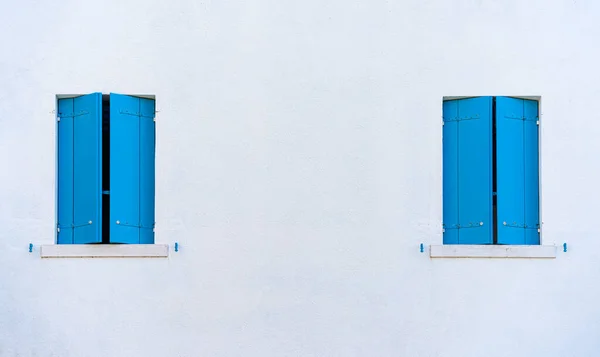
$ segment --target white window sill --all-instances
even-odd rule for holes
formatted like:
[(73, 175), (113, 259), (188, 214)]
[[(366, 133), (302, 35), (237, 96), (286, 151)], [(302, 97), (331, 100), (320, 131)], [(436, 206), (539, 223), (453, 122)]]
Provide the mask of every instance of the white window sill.
[(430, 258), (518, 258), (541, 259), (552, 259), (556, 258), (557, 251), (557, 247), (553, 245), (430, 245)]
[(91, 244), (54, 244), (50, 245), (42, 245), (40, 248), (40, 254), (41, 258), (161, 258), (168, 257), (169, 246), (165, 244), (99, 244), (95, 245)]

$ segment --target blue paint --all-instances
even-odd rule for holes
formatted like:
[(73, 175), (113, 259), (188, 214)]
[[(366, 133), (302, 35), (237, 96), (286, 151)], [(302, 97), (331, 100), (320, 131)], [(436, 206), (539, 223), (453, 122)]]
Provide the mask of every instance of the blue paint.
[(29, 252), (31, 253), (33, 250), (33, 245), (31, 242), (29, 245)]
[(480, 97), (460, 100), (458, 104), (459, 125), (458, 132), (459, 180), (458, 184), (459, 200), (459, 244), (489, 244), (493, 243), (492, 204), (492, 129), (491, 125), (492, 117), (492, 97)]
[(101, 229), (102, 225), (102, 125), (102, 96), (100, 92), (74, 98), (74, 184), (74, 206), (73, 219), (74, 235), (73, 244), (98, 243), (102, 241)]
[(58, 112), (57, 116), (59, 120), (57, 134), (58, 159), (57, 166), (57, 228), (59, 228), (57, 234), (57, 244), (73, 244), (73, 184), (74, 176), (73, 153), (73, 123), (74, 119), (73, 112), (73, 99), (58, 99)]
[(155, 114), (155, 101), (150, 99), (140, 98), (140, 133), (140, 163), (139, 167), (140, 173), (140, 220), (141, 224), (140, 231), (140, 244), (154, 244), (155, 208), (155, 123), (154, 118)]
[(524, 199), (525, 211), (525, 244), (530, 245), (540, 245), (540, 235), (538, 229), (540, 228), (539, 219), (539, 127), (538, 123), (539, 119), (539, 106), (537, 101), (529, 100), (524, 100), (524, 151), (525, 185)]
[(567, 243), (565, 243), (567, 242), (563, 243), (563, 252), (567, 252)]
[(444, 123), (443, 130), (443, 228), (444, 226), (443, 241), (444, 244), (458, 244), (459, 240), (458, 219), (458, 127), (458, 100), (453, 100), (443, 102), (443, 119)]
[(523, 145), (524, 141), (523, 132), (523, 101), (519, 99), (503, 97), (497, 97), (496, 102), (496, 119), (497, 173), (497, 212), (499, 225), (498, 230), (498, 244), (525, 244), (525, 234), (522, 228), (524, 224), (524, 178)]
[(111, 243), (123, 243), (136, 244), (140, 243), (139, 226), (140, 222), (139, 211), (140, 200), (139, 195), (139, 164), (140, 160), (139, 153), (140, 149), (139, 140), (139, 98), (110, 93), (110, 100), (110, 149), (111, 153), (110, 170), (111, 195), (110, 208), (110, 237)]
[(87, 95), (58, 101), (58, 161), (58, 170), (57, 237), (58, 244), (80, 244), (101, 242), (101, 199), (102, 191), (101, 164), (102, 160), (101, 153), (101, 93), (95, 93)]
[(492, 97), (479, 97), (473, 98), (449, 101), (444, 102), (443, 178), (444, 182), (443, 204), (444, 210), (444, 244), (489, 244), (493, 243), (492, 193)]
[(537, 102), (528, 100), (504, 97), (497, 97), (496, 102), (497, 183), (498, 244), (539, 244), (539, 213), (538, 160), (538, 128), (537, 124), (538, 116)]
[(422, 242), (420, 245), (420, 252), (423, 253), (424, 251), (424, 245)]
[(175, 241), (174, 248), (175, 252), (178, 252), (179, 250), (179, 244), (176, 242)]
[(155, 205), (154, 196), (155, 174), (154, 157), (155, 145), (154, 100), (110, 93), (111, 106), (110, 115), (111, 124), (110, 129), (110, 148), (111, 152), (110, 173), (111, 186), (110, 231), (110, 243), (150, 244), (154, 243), (154, 217)]

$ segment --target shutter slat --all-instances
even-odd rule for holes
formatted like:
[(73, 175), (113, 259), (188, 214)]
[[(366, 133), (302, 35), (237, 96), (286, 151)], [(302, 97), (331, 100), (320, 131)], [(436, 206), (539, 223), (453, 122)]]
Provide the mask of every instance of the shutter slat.
[(524, 127), (523, 116), (523, 100), (514, 98), (498, 97), (496, 101), (497, 163), (497, 194), (498, 244), (525, 244), (524, 223), (524, 140), (523, 131)]
[(101, 93), (94, 93), (74, 98), (74, 168), (75, 172), (74, 179), (74, 244), (80, 244), (101, 242), (102, 183), (101, 179), (102, 163), (101, 137), (102, 133), (101, 113), (102, 105)]
[(139, 243), (139, 227), (140, 221), (139, 208), (140, 202), (139, 193), (140, 187), (139, 183), (140, 177), (139, 167), (140, 163), (139, 122), (139, 98), (110, 93), (110, 150), (111, 154), (110, 169), (110, 182), (111, 186), (110, 199), (110, 243), (124, 243), (135, 244)]
[(478, 97), (459, 100), (458, 106), (458, 211), (460, 228), (459, 233), (459, 244), (493, 244), (492, 193), (492, 132), (491, 128), (492, 116), (492, 97)]
[(525, 165), (525, 222), (526, 226), (525, 235), (525, 244), (532, 245), (540, 244), (540, 236), (538, 231), (539, 225), (539, 137), (538, 122), (539, 118), (538, 109), (538, 101), (524, 100), (524, 114), (526, 119), (524, 130), (524, 147), (525, 151), (524, 155)]
[(73, 138), (73, 98), (58, 100), (58, 168), (58, 172), (57, 176), (58, 182), (57, 195), (58, 199), (57, 208), (57, 226), (58, 230), (57, 235), (57, 244), (73, 244)]
[(458, 121), (456, 120), (458, 116), (458, 100), (452, 100), (443, 102), (443, 118), (444, 122), (443, 131), (443, 225), (444, 229), (443, 240), (443, 244), (458, 244), (459, 234), (458, 226), (459, 222), (458, 217)]
[(140, 98), (140, 111), (141, 115), (140, 120), (140, 219), (141, 223), (140, 232), (140, 244), (150, 244), (154, 243), (155, 197), (155, 123), (154, 119), (155, 115), (155, 101), (150, 99)]

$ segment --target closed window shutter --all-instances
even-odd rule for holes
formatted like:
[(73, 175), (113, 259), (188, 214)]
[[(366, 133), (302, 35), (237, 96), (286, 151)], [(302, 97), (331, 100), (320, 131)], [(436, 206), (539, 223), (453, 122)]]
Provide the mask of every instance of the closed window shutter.
[(101, 154), (101, 116), (102, 102), (100, 92), (78, 97), (59, 100), (58, 107), (58, 202), (57, 243), (62, 244), (80, 244), (101, 242), (102, 219), (101, 214), (102, 210), (101, 189), (102, 185), (101, 168), (102, 159)]
[(452, 100), (443, 102), (443, 118), (444, 122), (443, 129), (443, 224), (444, 229), (443, 244), (459, 244), (458, 195), (458, 100)]
[[(443, 145), (444, 159), (444, 244), (493, 244), (492, 192), (492, 97), (478, 97), (466, 99), (455, 100), (456, 111), (453, 103), (444, 104), (444, 141)], [(451, 110), (447, 115), (446, 109)]]
[(73, 183), (74, 179), (73, 166), (73, 152), (74, 148), (73, 133), (73, 98), (69, 99), (62, 99), (58, 101), (58, 173), (57, 177), (58, 181), (57, 196), (58, 196), (57, 213), (58, 222), (57, 223), (57, 244), (73, 244)]
[(154, 112), (154, 100), (110, 93), (111, 108), (110, 113), (110, 197), (110, 243), (149, 244), (154, 243), (154, 149), (155, 145)]
[(539, 106), (537, 101), (529, 100), (524, 100), (524, 116), (526, 119), (524, 124), (525, 150), (525, 226), (525, 244), (530, 245), (539, 245), (540, 241), (539, 228), (540, 228), (539, 211), (539, 124)]
[(155, 123), (154, 119), (155, 115), (155, 101), (150, 99), (140, 98), (140, 198), (140, 244), (154, 244), (155, 207)]
[(497, 97), (496, 102), (497, 190), (498, 244), (526, 245), (539, 244), (539, 200), (538, 169), (538, 105), (536, 101), (504, 97)]

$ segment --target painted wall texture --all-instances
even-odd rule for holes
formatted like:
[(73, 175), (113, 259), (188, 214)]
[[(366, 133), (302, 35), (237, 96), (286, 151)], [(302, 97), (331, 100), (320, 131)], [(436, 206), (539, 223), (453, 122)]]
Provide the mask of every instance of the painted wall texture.
[[(590, 0), (328, 1), (253, 0), (249, 1), (25, 1), (1, 3), (0, 9), (0, 356), (122, 357), (271, 356), (387, 356), (446, 357), (592, 356), (600, 354), (600, 242), (598, 235), (600, 116), (598, 110), (600, 2)], [(166, 259), (40, 259), (38, 246), (55, 242), (55, 95), (97, 91), (157, 95), (156, 243), (181, 244), (181, 250)], [(462, 259), (433, 260), (418, 251), (419, 244), (441, 244), (442, 97), (452, 95), (542, 95), (541, 157), (543, 244), (569, 244), (569, 251), (552, 260)]]

